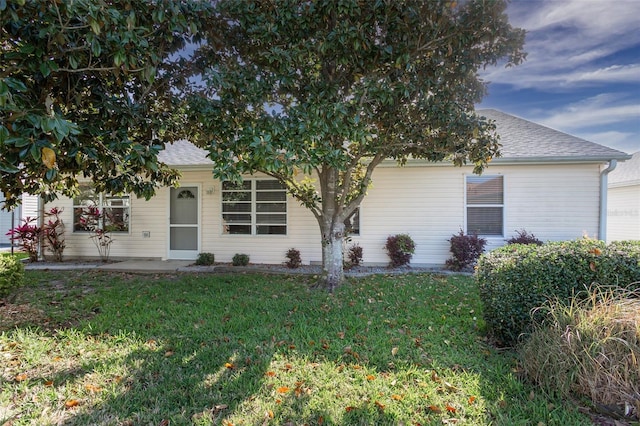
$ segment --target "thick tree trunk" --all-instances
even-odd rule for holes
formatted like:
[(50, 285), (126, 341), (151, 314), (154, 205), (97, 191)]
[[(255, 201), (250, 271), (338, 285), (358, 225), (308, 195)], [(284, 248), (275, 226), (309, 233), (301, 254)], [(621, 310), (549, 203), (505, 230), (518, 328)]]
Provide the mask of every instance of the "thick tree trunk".
[(343, 244), (345, 227), (343, 222), (335, 223), (331, 221), (325, 221), (321, 226), (322, 238), (323, 272), (320, 286), (332, 293), (337, 286), (341, 284), (344, 278), (343, 259)]

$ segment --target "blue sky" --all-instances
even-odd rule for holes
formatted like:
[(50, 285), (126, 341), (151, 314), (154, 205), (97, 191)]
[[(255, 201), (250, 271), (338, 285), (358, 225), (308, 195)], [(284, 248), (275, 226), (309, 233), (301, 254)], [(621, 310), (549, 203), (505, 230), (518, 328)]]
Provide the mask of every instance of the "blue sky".
[(528, 30), (525, 47), (528, 54), (527, 60), (519, 66), (510, 68), (498, 67), (489, 68), (480, 75), (489, 83), (489, 94), (477, 108), (494, 108), (603, 145), (629, 153), (640, 151), (640, 0), (513, 0), (507, 9), (512, 25)]

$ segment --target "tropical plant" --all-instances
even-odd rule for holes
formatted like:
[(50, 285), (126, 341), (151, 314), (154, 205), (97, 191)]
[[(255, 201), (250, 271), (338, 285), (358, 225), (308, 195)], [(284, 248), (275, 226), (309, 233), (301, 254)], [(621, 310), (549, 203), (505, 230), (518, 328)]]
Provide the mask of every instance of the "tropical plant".
[(63, 253), (66, 246), (64, 235), (65, 227), (60, 215), (64, 210), (54, 207), (45, 213), (46, 220), (43, 226), (43, 232), (46, 249), (51, 252), (55, 261), (62, 261), (63, 257)]
[(12, 229), (6, 234), (15, 242), (17, 241), (21, 248), (28, 254), (30, 262), (38, 262), (38, 257), (40, 238), (42, 234), (42, 228), (36, 224), (38, 218), (28, 217), (24, 218), (26, 219), (22, 219), (22, 224)]
[(105, 210), (101, 210), (94, 206), (89, 206), (82, 210), (80, 221), (84, 229), (90, 233), (90, 238), (94, 243), (98, 251), (100, 258), (103, 262), (108, 262), (110, 255), (110, 249), (111, 245), (115, 240), (111, 237), (111, 233), (110, 229), (103, 226), (106, 217)]

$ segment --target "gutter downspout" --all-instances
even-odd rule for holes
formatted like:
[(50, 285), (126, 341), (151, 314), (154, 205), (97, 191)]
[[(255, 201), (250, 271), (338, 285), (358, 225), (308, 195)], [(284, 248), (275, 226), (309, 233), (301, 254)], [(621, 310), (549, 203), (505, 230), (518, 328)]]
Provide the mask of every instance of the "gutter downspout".
[(614, 170), (617, 166), (617, 160), (614, 159), (609, 162), (609, 166), (601, 172), (600, 177), (600, 215), (598, 239), (606, 242), (607, 203), (608, 179), (608, 174)]

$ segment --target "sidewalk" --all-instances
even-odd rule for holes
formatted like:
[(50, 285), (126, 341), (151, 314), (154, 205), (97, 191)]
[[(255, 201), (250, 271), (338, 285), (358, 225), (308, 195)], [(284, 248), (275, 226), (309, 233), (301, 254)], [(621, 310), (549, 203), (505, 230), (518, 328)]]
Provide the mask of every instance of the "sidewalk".
[(193, 261), (184, 260), (128, 260), (124, 261), (104, 264), (102, 263), (85, 263), (61, 262), (63, 263), (49, 262), (25, 263), (25, 269), (32, 270), (95, 270), (117, 272), (144, 273), (166, 273), (191, 270), (188, 266), (193, 264)]

